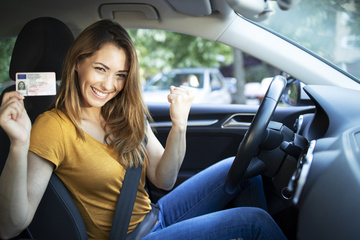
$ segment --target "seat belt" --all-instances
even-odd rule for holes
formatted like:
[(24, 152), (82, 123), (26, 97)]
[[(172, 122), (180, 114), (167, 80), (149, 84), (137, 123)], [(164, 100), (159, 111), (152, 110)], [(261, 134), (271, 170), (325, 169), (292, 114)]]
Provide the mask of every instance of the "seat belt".
[(113, 220), (111, 229), (110, 231), (109, 240), (125, 240), (127, 233), (128, 227), (132, 213), (136, 197), (141, 175), (142, 170), (142, 166), (135, 167), (127, 168), (124, 179), (121, 191), (119, 196), (118, 201)]
[[(128, 228), (134, 205), (140, 180), (142, 169), (142, 164), (137, 167), (128, 167), (125, 174), (121, 190), (119, 196), (111, 227), (110, 231), (109, 240), (125, 240), (127, 233)], [(146, 148), (147, 138), (146, 134), (142, 143)]]

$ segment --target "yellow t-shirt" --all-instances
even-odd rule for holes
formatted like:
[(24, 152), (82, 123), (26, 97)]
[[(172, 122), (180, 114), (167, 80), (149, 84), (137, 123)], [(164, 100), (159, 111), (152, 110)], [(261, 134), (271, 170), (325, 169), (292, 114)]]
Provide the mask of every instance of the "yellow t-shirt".
[[(68, 189), (82, 217), (86, 227), (89, 239), (108, 239), (117, 202), (126, 170), (117, 160), (116, 156), (110, 147), (98, 141), (84, 132), (85, 136), (85, 141), (78, 138), (74, 126), (64, 113), (53, 109), (39, 116), (32, 127), (30, 150), (39, 156), (55, 164), (55, 172), (63, 182)], [(146, 167), (144, 164), (132, 215), (129, 226), (128, 232), (132, 231), (141, 222), (145, 216), (151, 209), (149, 196), (144, 188)]]

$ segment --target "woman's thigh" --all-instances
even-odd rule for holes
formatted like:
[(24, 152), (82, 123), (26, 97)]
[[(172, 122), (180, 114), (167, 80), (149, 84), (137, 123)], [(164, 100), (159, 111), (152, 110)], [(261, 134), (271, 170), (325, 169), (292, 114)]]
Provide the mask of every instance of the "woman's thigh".
[(267, 212), (259, 208), (247, 207), (241, 207), (215, 212), (182, 221), (162, 229), (152, 232), (143, 238), (144, 240), (161, 239), (200, 239), (215, 240), (242, 239), (246, 240), (257, 239), (270, 239), (275, 240), (286, 239), (280, 229)]
[(253, 206), (265, 208), (264, 204), (265, 202), (262, 185), (261, 177), (259, 176), (249, 180), (244, 181), (240, 186), (238, 191), (231, 195), (227, 194), (224, 190), (224, 184), (229, 170), (233, 161), (233, 157), (222, 160), (215, 164), (195, 175), (180, 185), (170, 193), (159, 200), (158, 204), (160, 208), (159, 221), (160, 229), (181, 221), (224, 209), (229, 203), (235, 199), (243, 206)]

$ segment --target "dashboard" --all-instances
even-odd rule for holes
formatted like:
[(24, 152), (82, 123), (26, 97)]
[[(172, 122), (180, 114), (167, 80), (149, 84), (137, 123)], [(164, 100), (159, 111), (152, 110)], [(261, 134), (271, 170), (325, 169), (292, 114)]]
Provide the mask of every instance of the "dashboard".
[[(298, 239), (302, 240), (317, 239), (360, 239), (360, 232), (358, 228), (360, 220), (360, 103), (360, 92), (356, 90), (326, 86), (307, 86), (303, 88), (317, 108), (315, 113), (306, 116), (309, 121), (303, 121), (300, 132), (309, 141), (309, 145), (299, 159), (297, 168), (291, 180), (296, 188), (293, 201), (299, 210), (298, 229)], [(301, 121), (305, 116), (300, 116)]]

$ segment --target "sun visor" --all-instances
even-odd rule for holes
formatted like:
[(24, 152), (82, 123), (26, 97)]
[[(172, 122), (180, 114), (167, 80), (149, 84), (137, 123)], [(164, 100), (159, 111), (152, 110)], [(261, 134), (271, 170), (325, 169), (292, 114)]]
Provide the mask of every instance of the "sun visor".
[(168, 0), (168, 1), (175, 10), (180, 13), (192, 16), (198, 17), (207, 16), (211, 14), (212, 13), (212, 9), (211, 5), (210, 0)]
[(154, 7), (150, 5), (146, 4), (124, 4), (118, 3), (120, 4), (113, 3), (115, 4), (105, 4), (101, 5), (99, 10), (101, 19), (113, 19), (115, 18), (115, 14), (119, 12), (138, 12), (143, 13), (147, 20), (158, 20), (159, 18), (158, 13)]

